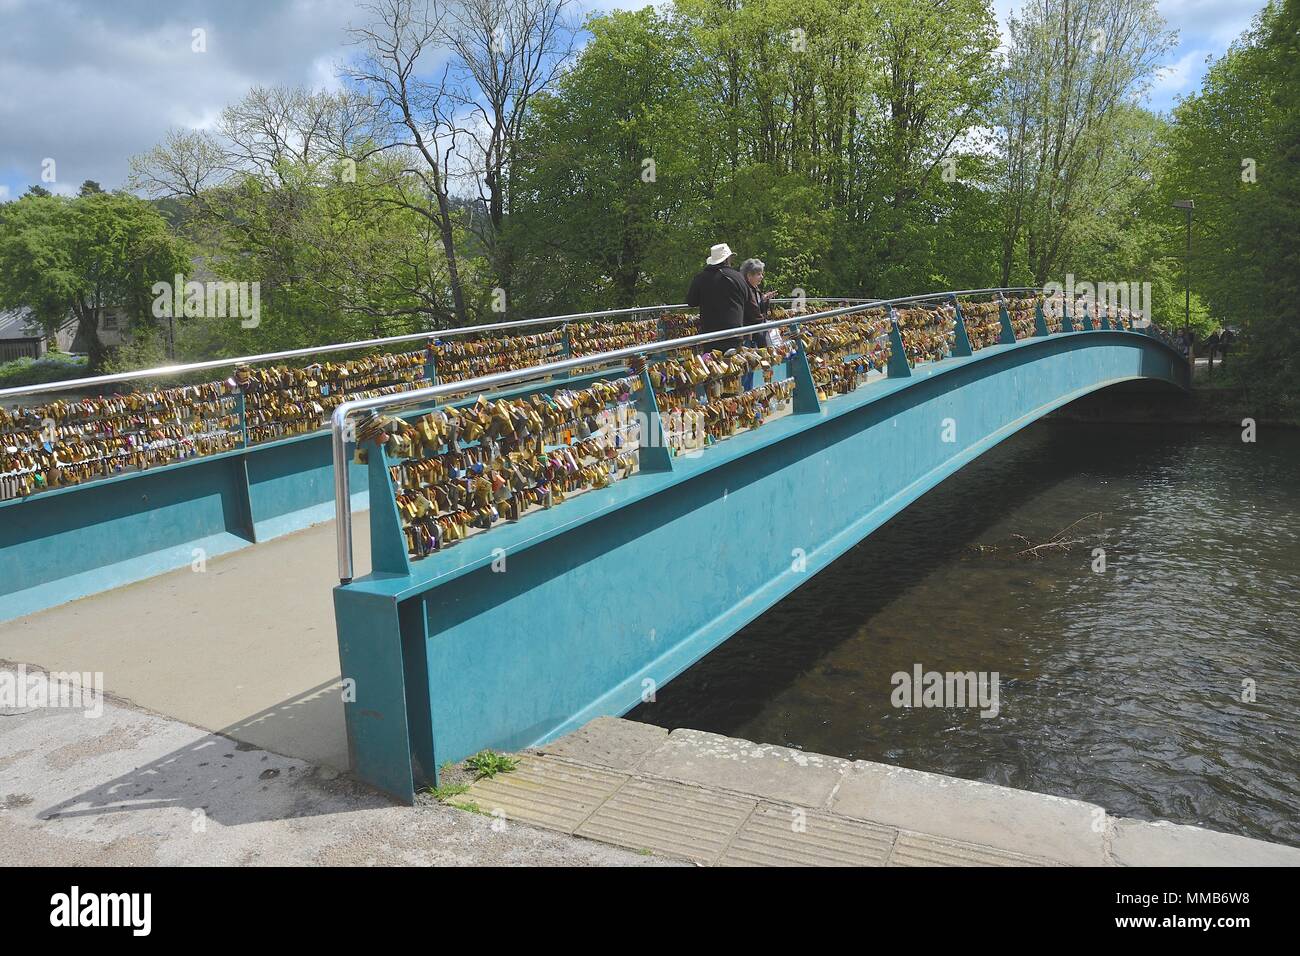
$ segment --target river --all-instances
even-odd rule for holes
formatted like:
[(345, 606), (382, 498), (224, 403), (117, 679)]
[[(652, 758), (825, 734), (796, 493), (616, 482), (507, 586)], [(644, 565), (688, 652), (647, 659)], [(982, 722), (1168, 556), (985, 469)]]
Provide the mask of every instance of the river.
[[(627, 716), (664, 727), (688, 727), (816, 752), (877, 761), (1094, 802), (1121, 816), (1169, 820), (1300, 846), (1300, 432), (1263, 429), (1252, 444), (1234, 429), (1099, 425), (1043, 421), (1011, 438), (939, 486)], [(998, 714), (984, 718), (977, 707), (897, 707), (893, 674), (912, 674), (917, 664), (926, 672), (998, 672)], [(1018, 554), (1082, 519), (1065, 537), (1076, 545)]]

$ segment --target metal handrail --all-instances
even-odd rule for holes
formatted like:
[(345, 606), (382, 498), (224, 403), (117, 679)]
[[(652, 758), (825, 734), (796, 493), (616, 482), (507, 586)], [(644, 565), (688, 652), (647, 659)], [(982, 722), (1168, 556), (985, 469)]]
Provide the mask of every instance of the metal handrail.
[[(530, 327), (551, 324), (564, 324), (577, 321), (685, 309), (690, 307), (684, 303), (604, 310), (533, 318), (420, 332), (258, 354), (157, 367), (146, 369), (0, 389), (0, 400), (26, 395), (57, 392), (102, 386), (148, 378), (171, 377), (224, 368), (368, 348), (408, 342)], [(860, 304), (875, 300), (829, 296), (796, 298), (786, 297), (771, 300), (778, 303), (807, 302), (840, 302)], [(975, 290), (956, 294), (971, 294), (995, 291), (1034, 291), (1027, 289)]]
[(18, 396), (85, 388), (155, 377), (168, 377), (228, 367), (367, 348), (399, 343), (535, 326), (611, 316), (627, 315), (687, 308), (684, 303), (630, 308), (535, 318), (412, 333), (386, 337), (294, 349), (248, 356), (211, 360), (25, 386), (0, 389), (0, 399)]
[[(427, 331), (251, 355), (150, 368), (125, 372), (0, 389), (0, 400), (24, 395), (56, 392), (95, 387), (147, 378), (170, 377), (224, 368), (368, 348), (408, 342), (530, 327), (549, 324), (563, 324), (577, 321), (685, 309), (690, 307), (684, 303), (678, 303), (567, 314)], [(809, 302), (840, 302), (860, 304), (875, 300), (829, 296), (773, 298), (776, 303)], [(1033, 289), (973, 290), (959, 294), (971, 294), (994, 291), (1034, 291)]]
[(351, 487), (345, 440), (348, 419), (356, 413), (424, 404), (447, 395), (489, 391), (508, 385), (595, 365), (614, 365), (625, 359), (734, 338), (739, 334), (747, 335), (831, 317), (854, 314), (880, 307), (968, 295), (1011, 292), (1039, 291), (1028, 287), (1013, 287), (939, 292), (891, 299), (879, 299), (817, 313), (774, 320), (768, 322), (633, 346), (563, 360), (390, 395), (347, 401), (336, 407), (331, 416), (332, 448), (335, 488), (336, 539), (339, 579), (342, 584), (350, 583), (354, 572), (350, 499)]

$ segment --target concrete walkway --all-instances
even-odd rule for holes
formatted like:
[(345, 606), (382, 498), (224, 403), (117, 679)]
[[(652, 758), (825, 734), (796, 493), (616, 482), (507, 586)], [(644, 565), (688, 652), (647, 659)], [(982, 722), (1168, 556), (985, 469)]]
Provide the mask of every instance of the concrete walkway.
[(518, 771), (474, 783), (462, 797), (481, 811), (626, 848), (713, 865), (1078, 866), (1223, 866), (1300, 865), (1300, 849), (1164, 822), (1150, 823), (1109, 816), (1103, 808), (1088, 803), (863, 761), (851, 761), (688, 730), (673, 731), (614, 718), (601, 718), (551, 745), (522, 756)]
[[(478, 814), (428, 800), (417, 807), (398, 806), (333, 769), (278, 755), (108, 698), (94, 717), (69, 707), (18, 707), (0, 711), (0, 840), (10, 865), (670, 865), (686, 863), (736, 865), (1300, 865), (1300, 851), (1195, 828), (1111, 818), (1094, 805), (859, 761), (853, 762), (687, 730), (673, 731), (613, 718), (602, 718), (541, 750), (523, 755), (518, 770), (477, 782), (453, 800)], [(13, 669), (0, 668), (0, 680), (13, 680)]]
[[(332, 590), (337, 581), (333, 521), (208, 560), (199, 572), (188, 567), (0, 624), (0, 661), (31, 664), (52, 671), (100, 672), (109, 693), (141, 707), (267, 750), (345, 771), (348, 761)], [(369, 571), (369, 513), (354, 515), (358, 574)]]
[(335, 771), (277, 755), (109, 699), (100, 716), (86, 717), (80, 710), (45, 708), (0, 710), (0, 840), (7, 866), (238, 865), (663, 865), (672, 863), (597, 843), (431, 803), (415, 807), (398, 806)]

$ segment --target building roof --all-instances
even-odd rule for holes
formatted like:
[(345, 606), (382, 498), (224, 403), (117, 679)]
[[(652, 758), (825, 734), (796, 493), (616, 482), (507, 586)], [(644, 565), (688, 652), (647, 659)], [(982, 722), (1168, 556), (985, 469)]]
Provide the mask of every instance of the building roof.
[(44, 338), (43, 332), (37, 327), (29, 324), (31, 312), (27, 307), (8, 310), (0, 310), (0, 339), (13, 339)]

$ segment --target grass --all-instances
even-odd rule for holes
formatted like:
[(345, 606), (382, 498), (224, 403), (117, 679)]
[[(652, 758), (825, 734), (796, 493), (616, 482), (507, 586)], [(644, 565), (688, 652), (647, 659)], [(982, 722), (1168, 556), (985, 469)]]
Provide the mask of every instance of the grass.
[(463, 794), (470, 788), (465, 784), (445, 784), (438, 787), (429, 788), (427, 792), (440, 802), (445, 803), (449, 798)]
[(476, 779), (490, 778), (494, 777), (499, 773), (513, 772), (518, 766), (518, 758), (488, 750), (484, 750), (466, 759), (465, 766), (476, 774)]

